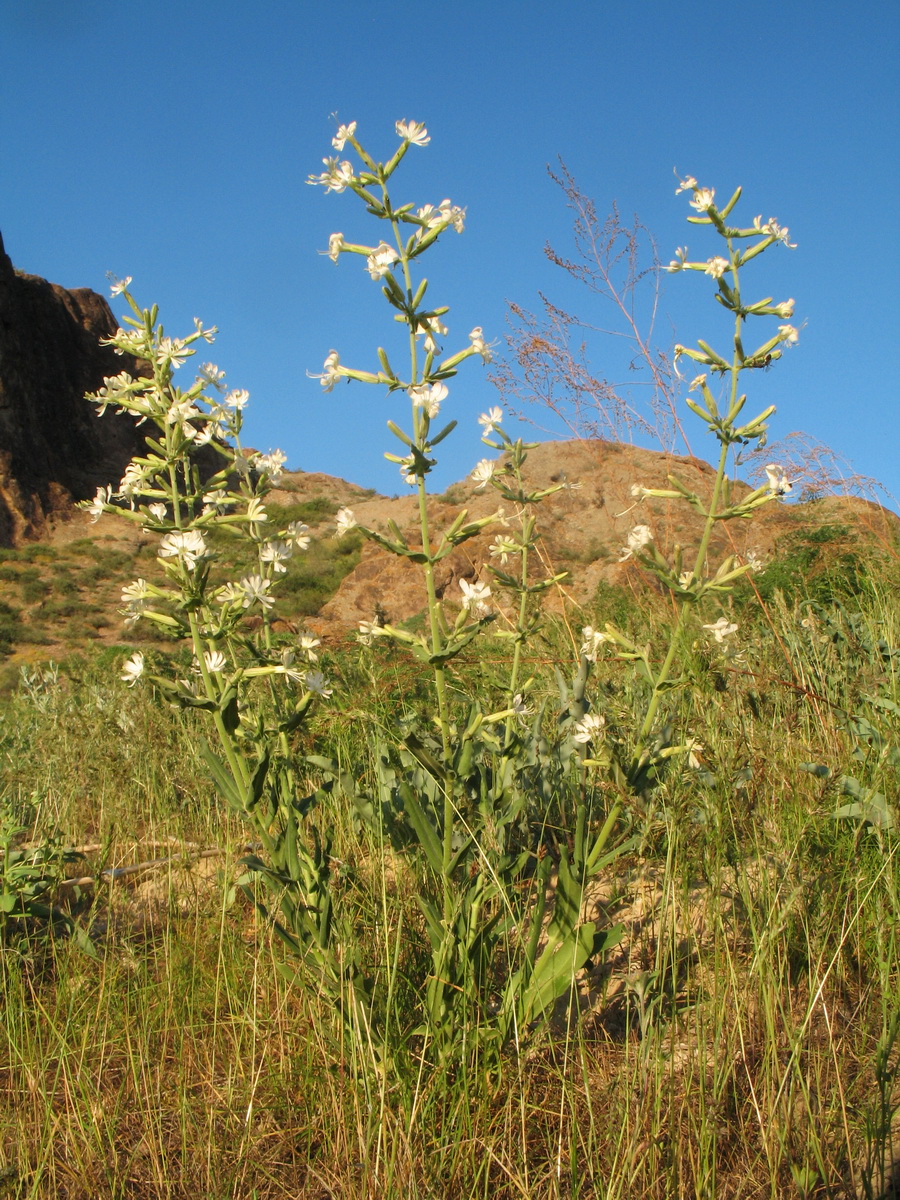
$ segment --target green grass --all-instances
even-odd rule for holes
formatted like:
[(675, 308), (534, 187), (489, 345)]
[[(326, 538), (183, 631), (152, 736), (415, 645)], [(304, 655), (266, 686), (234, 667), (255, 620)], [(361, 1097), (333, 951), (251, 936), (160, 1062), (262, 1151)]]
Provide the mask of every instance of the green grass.
[[(746, 637), (743, 661), (725, 660), (699, 644), (684, 663), (690, 689), (673, 694), (671, 714), (704, 747), (701, 771), (676, 760), (649, 802), (629, 806), (619, 832), (639, 834), (639, 850), (617, 863), (590, 902), (627, 926), (625, 943), (581, 981), (578, 1004), (560, 1007), (552, 1031), (510, 1052), (495, 1071), (426, 1069), (415, 1038), (377, 1070), (363, 1069), (329, 1005), (282, 975), (285, 955), (231, 884), (245, 831), (216, 797), (196, 751), (205, 726), (117, 680), (125, 646), (85, 653), (6, 699), (0, 712), (3, 803), (25, 817), (36, 836), (58, 828), (77, 846), (96, 846), (81, 869), (89, 873), (199, 845), (226, 849), (208, 871), (176, 861), (138, 882), (107, 884), (74, 905), (75, 920), (94, 937), (96, 959), (63, 940), (9, 938), (0, 959), (4, 1003), (0, 1020), (0, 1175), (10, 1195), (25, 1197), (556, 1197), (851, 1197), (880, 1154), (893, 1103), (889, 1073), (898, 1064), (889, 1024), (900, 1003), (900, 868), (897, 833), (834, 820), (840, 775), (854, 775), (895, 800), (898, 780), (898, 624), (895, 606), (875, 593), (855, 608), (825, 607), (804, 627), (809, 609), (775, 602)], [(326, 817), (335, 827), (334, 848), (370, 965), (399, 972), (394, 1002), (399, 1026), (412, 999), (407, 986), (422, 968), (424, 932), (399, 860), (336, 799)], [(428, 698), (415, 667), (378, 647), (370, 657), (349, 645), (324, 663), (342, 684), (307, 736), (310, 751), (338, 756), (363, 779), (370, 770), (372, 730)], [(626, 664), (610, 660), (598, 671), (594, 692), (615, 736), (626, 736), (642, 691)], [(564, 629), (547, 625), (534, 664), (553, 719), (550, 661), (569, 653)], [(503, 662), (471, 656), (486, 690)], [(828, 780), (801, 768), (805, 762), (829, 765)], [(881, 742), (850, 721), (864, 714)], [(657, 636), (656, 617), (644, 613), (646, 633)]]

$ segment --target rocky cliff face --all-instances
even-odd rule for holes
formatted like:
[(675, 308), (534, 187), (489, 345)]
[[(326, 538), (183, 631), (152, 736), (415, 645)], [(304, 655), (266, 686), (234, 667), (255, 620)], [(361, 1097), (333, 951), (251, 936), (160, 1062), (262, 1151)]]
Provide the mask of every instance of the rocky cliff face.
[(84, 395), (101, 387), (103, 378), (125, 369), (134, 374), (137, 367), (98, 342), (115, 330), (117, 324), (105, 299), (89, 289), (66, 290), (39, 277), (16, 272), (0, 240), (0, 546), (12, 546), (44, 535), (51, 517), (68, 513), (74, 501), (93, 497), (97, 487), (120, 479), (130, 458), (144, 447), (143, 435), (130, 417), (107, 412), (102, 419)]

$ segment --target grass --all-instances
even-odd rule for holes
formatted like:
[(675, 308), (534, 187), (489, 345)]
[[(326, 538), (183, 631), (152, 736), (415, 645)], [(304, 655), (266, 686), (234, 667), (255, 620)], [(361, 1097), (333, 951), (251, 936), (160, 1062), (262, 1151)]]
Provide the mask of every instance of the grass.
[[(33, 646), (52, 646), (58, 656), (87, 641), (104, 637), (103, 631), (121, 629), (121, 588), (137, 576), (159, 583), (165, 582), (153, 544), (136, 539), (132, 545), (108, 536), (100, 539), (85, 536), (57, 546), (35, 543), (0, 550), (0, 661), (18, 651), (33, 659)], [(289, 624), (302, 624), (303, 618), (317, 614), (358, 561), (362, 542), (356, 533), (341, 540), (328, 536), (339, 504), (322, 496), (299, 502), (270, 505), (273, 526), (282, 527), (295, 520), (309, 524), (314, 539), (308, 552), (292, 561), (278, 597), (277, 617)], [(218, 529), (211, 533), (210, 540), (238, 569), (255, 570), (255, 557), (241, 542)], [(156, 645), (161, 635), (146, 626), (135, 631), (134, 646)], [(245, 557), (235, 559), (236, 550)]]
[[(746, 650), (736, 661), (697, 645), (684, 664), (691, 688), (672, 697), (673, 716), (703, 746), (701, 767), (674, 766), (650, 799), (627, 810), (620, 834), (638, 833), (640, 850), (619, 861), (585, 903), (626, 926), (624, 944), (584, 976), (545, 1037), (524, 1041), (492, 1072), (427, 1068), (416, 1038), (376, 1071), (362, 1067), (328, 1003), (285, 977), (285, 955), (234, 888), (244, 831), (217, 799), (196, 752), (202, 724), (117, 681), (123, 649), (86, 650), (7, 698), (0, 714), (3, 801), (39, 836), (57, 828), (76, 846), (93, 846), (81, 869), (88, 873), (156, 857), (175, 857), (158, 870), (90, 890), (74, 906), (74, 918), (91, 933), (97, 956), (25, 929), (9, 935), (0, 957), (4, 1001), (0, 1023), (0, 1193), (20, 1197), (560, 1197), (849, 1197), (878, 1194), (899, 1048), (891, 1039), (891, 1020), (900, 1007), (900, 871), (897, 832), (834, 819), (842, 777), (851, 775), (892, 798), (897, 795), (900, 634), (887, 576), (854, 601), (807, 608), (776, 598), (742, 633)], [(342, 873), (372, 963), (394, 974), (397, 1025), (421, 966), (423, 927), (404, 881), (404, 865), (336, 799), (329, 814)], [(418, 674), (410, 663), (348, 645), (326, 655), (325, 670), (341, 682), (333, 709), (315, 720), (308, 749), (337, 756), (363, 778), (371, 770), (370, 731), (417, 703)], [(641, 691), (626, 664), (608, 661), (595, 682), (612, 731), (628, 728)], [(564, 627), (547, 626), (532, 668), (552, 696), (549, 662), (569, 655)], [(630, 625), (654, 638), (658, 616), (636, 607)], [(189, 863), (191, 846), (221, 846), (223, 857)], [(478, 664), (485, 689), (494, 672), (489, 656)]]

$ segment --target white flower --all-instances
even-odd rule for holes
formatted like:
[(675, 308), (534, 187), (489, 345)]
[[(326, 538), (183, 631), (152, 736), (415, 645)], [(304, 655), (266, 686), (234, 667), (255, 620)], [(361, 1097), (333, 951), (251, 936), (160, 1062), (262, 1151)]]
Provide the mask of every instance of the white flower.
[(112, 493), (112, 488), (108, 485), (105, 487), (98, 487), (93, 501), (87, 506), (87, 510), (91, 515), (91, 523), (96, 523), (103, 514), (105, 505), (109, 503)]
[(267, 475), (273, 484), (278, 484), (283, 474), (283, 468), (286, 461), (286, 456), (279, 448), (266, 454), (259, 454), (253, 464), (256, 470)]
[(500, 560), (501, 564), (505, 565), (510, 555), (522, 554), (522, 546), (508, 536), (500, 535), (490, 546), (490, 557)]
[(602, 737), (606, 719), (600, 714), (586, 714), (574, 723), (572, 737), (576, 743), (585, 744)]
[(448, 394), (448, 388), (441, 382), (428, 385), (424, 384), (409, 388), (408, 392), (415, 407), (422, 408), (430, 419), (437, 416), (442, 402)]
[(157, 522), (161, 522), (166, 519), (167, 509), (165, 504), (160, 502), (149, 504), (148, 510)]
[(158, 552), (159, 558), (178, 558), (188, 571), (193, 571), (198, 561), (207, 556), (208, 552), (202, 532), (198, 530), (183, 531), (174, 531), (167, 534), (161, 539)]
[(481, 459), (471, 473), (471, 478), (476, 481), (476, 491), (484, 488), (494, 474), (495, 468), (495, 463), (487, 459)]
[(720, 256), (716, 256), (708, 259), (705, 273), (716, 279), (721, 278), (725, 271), (729, 269), (731, 265), (728, 260)]
[(281, 659), (280, 672), (297, 684), (303, 684), (305, 677), (305, 673), (297, 667), (294, 666), (295, 660), (295, 655), (293, 651), (285, 647), (281, 653)]
[(123, 671), (120, 677), (129, 687), (133, 687), (142, 676), (144, 669), (144, 658), (143, 654), (139, 652), (135, 652), (130, 659), (126, 661), (123, 667)]
[(632, 497), (638, 500), (642, 500), (649, 494), (648, 490), (644, 486), (637, 483), (633, 483), (630, 488), (630, 493)]
[(473, 585), (466, 580), (460, 580), (459, 585), (463, 595), (463, 607), (468, 610), (474, 609), (478, 610), (485, 609), (487, 601), (490, 597), (491, 591), (489, 586), (477, 580)]
[(696, 178), (689, 176), (680, 181), (680, 185), (676, 190), (675, 195), (680, 194), (682, 191), (693, 190), (697, 189), (698, 185)]
[(366, 268), (374, 281), (388, 274), (393, 264), (399, 260), (399, 253), (386, 242), (382, 241), (366, 258)]
[(202, 496), (205, 514), (224, 511), (230, 504), (227, 493), (224, 488), (216, 488), (207, 493)]
[(330, 697), (333, 693), (333, 689), (326, 680), (322, 672), (318, 671), (310, 671), (305, 674), (304, 682), (307, 690), (324, 698)]
[(359, 623), (358, 640), (365, 645), (371, 645), (375, 637), (383, 633), (383, 627), (376, 622), (363, 621)]
[(145, 579), (139, 579), (124, 587), (121, 593), (121, 600), (125, 606), (121, 611), (124, 618), (124, 625), (128, 628), (134, 627), (148, 607), (147, 601), (150, 595)]
[(692, 380), (689, 386), (689, 391), (693, 391), (702, 386), (706, 383), (707, 377), (707, 373), (701, 373)]
[(205, 652), (204, 657), (205, 664), (208, 672), (212, 674), (217, 674), (221, 673), (226, 669), (227, 663), (225, 655), (221, 651), (215, 650)]
[(352, 165), (346, 161), (340, 162), (335, 158), (326, 158), (322, 160), (327, 170), (318, 176), (309, 176), (307, 182), (313, 185), (324, 185), (327, 192), (333, 191), (337, 193), (343, 192), (354, 180)]
[(476, 327), (469, 333), (469, 338), (472, 344), (472, 349), (481, 356), (483, 360), (486, 364), (492, 361), (491, 343), (486, 343), (483, 336), (483, 331), (482, 327)]
[(239, 584), (242, 594), (242, 607), (249, 608), (253, 603), (258, 603), (265, 609), (271, 608), (274, 604), (274, 599), (270, 594), (271, 582), (257, 574), (242, 577)]
[(778, 464), (770, 463), (765, 468), (765, 472), (767, 476), (768, 482), (767, 486), (770, 493), (777, 495), (784, 495), (788, 493), (792, 490), (793, 485), (787, 478), (782, 468)]
[(418, 322), (416, 331), (417, 335), (425, 334), (425, 347), (426, 353), (437, 354), (438, 348), (435, 338), (446, 336), (448, 329), (437, 317)]
[(170, 364), (175, 368), (180, 367), (184, 361), (195, 352), (187, 348), (183, 340), (164, 337), (159, 342), (156, 354), (156, 360), (161, 367)]
[(714, 634), (716, 642), (722, 643), (726, 637), (737, 631), (738, 625), (734, 623), (730, 623), (727, 618), (723, 616), (718, 619), (714, 624), (704, 624), (703, 628)]
[(117, 279), (112, 272), (107, 272), (107, 277), (111, 282), (110, 293), (111, 298), (116, 297), (126, 291), (132, 281), (132, 276), (127, 276), (122, 279)]
[(423, 124), (413, 121), (403, 121), (397, 121), (395, 126), (398, 136), (408, 141), (413, 145), (424, 146), (428, 144), (430, 140), (427, 130)]
[(789, 319), (793, 316), (795, 304), (794, 298), (789, 298), (788, 300), (779, 304), (774, 307), (775, 314), (785, 320)]
[(502, 421), (503, 413), (500, 407), (494, 406), (486, 413), (482, 413), (478, 418), (478, 422), (482, 427), (482, 437), (489, 436)]
[(276, 540), (263, 543), (259, 550), (259, 558), (262, 563), (271, 563), (275, 574), (286, 573), (287, 569), (285, 564), (293, 556), (293, 548), (290, 542), (281, 540)]
[(455, 232), (460, 233), (464, 232), (465, 210), (463, 208), (453, 205), (449, 199), (443, 199), (440, 204), (438, 211), (440, 212), (442, 220), (447, 226), (452, 226)]
[(799, 332), (795, 327), (789, 324), (785, 324), (778, 327), (781, 341), (788, 345), (795, 345), (799, 339)]
[(165, 418), (166, 424), (179, 427), (183, 437), (189, 440), (193, 439), (198, 431), (190, 423), (192, 419), (202, 416), (200, 411), (189, 398), (186, 397), (173, 403), (166, 413)]
[(624, 562), (653, 541), (653, 535), (649, 526), (642, 524), (635, 527), (629, 534), (627, 538), (627, 545), (623, 548), (618, 562)]
[(194, 317), (193, 321), (197, 335), (210, 344), (215, 341), (215, 336), (218, 332), (218, 328), (214, 326), (208, 329), (204, 329), (201, 319)]
[(705, 748), (701, 742), (696, 739), (690, 738), (685, 747), (688, 755), (688, 764), (691, 769), (698, 770), (703, 766), (702, 756), (705, 752)]
[(328, 251), (326, 252), (333, 262), (337, 262), (340, 254), (344, 247), (343, 233), (337, 232), (330, 235)]
[(249, 401), (249, 392), (245, 389), (235, 389), (225, 396), (223, 402), (227, 407), (236, 411), (242, 410)]
[(352, 510), (348, 507), (341, 507), (336, 516), (336, 535), (338, 538), (342, 537), (358, 524)]
[(224, 386), (225, 372), (221, 370), (213, 363), (206, 363), (202, 365), (198, 378), (207, 384), (213, 387), (217, 390), (224, 390)]
[(299, 639), (299, 648), (306, 656), (309, 662), (317, 662), (317, 656), (314, 649), (321, 644), (320, 639), (308, 634), (302, 634)]
[(766, 569), (766, 564), (759, 554), (756, 550), (749, 550), (744, 556), (744, 562), (751, 572), (758, 573)]
[(323, 373), (318, 375), (310, 374), (309, 378), (319, 379), (325, 392), (330, 392), (333, 388), (335, 384), (342, 376), (338, 351), (332, 350), (327, 357), (324, 363), (324, 369)]
[(694, 198), (689, 202), (691, 206), (699, 212), (704, 212), (709, 210), (713, 205), (715, 193), (715, 189), (694, 187)]
[(288, 524), (287, 529), (283, 532), (283, 536), (301, 550), (309, 549), (310, 541), (309, 527), (303, 522), (295, 521)]
[(338, 152), (342, 151), (347, 140), (353, 136), (356, 129), (357, 123), (354, 121), (346, 125), (340, 125), (332, 141), (333, 148)]
[(251, 497), (248, 502), (246, 516), (247, 523), (251, 525), (261, 524), (268, 521), (268, 516), (261, 499), (258, 497)]
[(614, 641), (610, 634), (596, 630), (590, 626), (582, 628), (583, 642), (579, 652), (592, 663), (596, 663), (599, 649), (604, 643)]
[(796, 248), (796, 244), (790, 243), (788, 239), (789, 231), (787, 227), (781, 227), (775, 218), (771, 218), (764, 224), (761, 223), (761, 214), (754, 219), (753, 224), (754, 228), (760, 232), (768, 236), (773, 236), (780, 240), (789, 248)]
[[(687, 247), (682, 248), (678, 247), (675, 252), (676, 256), (669, 264), (667, 269), (669, 273), (674, 273), (684, 268), (688, 249)], [(679, 191), (682, 189), (676, 189)]]

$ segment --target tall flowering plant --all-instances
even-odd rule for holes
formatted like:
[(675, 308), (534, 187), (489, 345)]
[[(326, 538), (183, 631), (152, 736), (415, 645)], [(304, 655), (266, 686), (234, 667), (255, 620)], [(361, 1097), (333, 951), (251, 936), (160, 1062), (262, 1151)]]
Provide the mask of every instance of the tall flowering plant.
[[(720, 443), (717, 468), (710, 496), (702, 497), (688, 488), (673, 474), (668, 477), (669, 488), (648, 488), (635, 482), (631, 493), (638, 502), (651, 496), (689, 504), (705, 518), (700, 542), (692, 556), (678, 545), (671, 560), (663, 555), (648, 524), (637, 524), (628, 536), (620, 561), (631, 558), (656, 578), (673, 597), (677, 612), (666, 653), (659, 665), (651, 659), (649, 649), (636, 646), (610, 623), (601, 631), (586, 629), (582, 653), (593, 659), (604, 642), (612, 646), (621, 658), (634, 660), (651, 687), (650, 698), (630, 757), (619, 775), (633, 791), (642, 791), (652, 780), (661, 762), (675, 753), (691, 753), (694, 744), (671, 745), (669, 727), (659, 723), (660, 707), (667, 692), (680, 685), (675, 673), (685, 634), (701, 602), (728, 594), (739, 577), (761, 566), (754, 556), (728, 556), (713, 569), (708, 560), (711, 537), (718, 522), (749, 519), (757, 510), (790, 492), (791, 484), (778, 464), (768, 464), (765, 484), (736, 501), (729, 498), (727, 483), (728, 456), (734, 446), (765, 446), (768, 421), (776, 409), (771, 405), (747, 421), (742, 414), (748, 397), (740, 389), (745, 373), (769, 367), (798, 341), (798, 330), (789, 322), (794, 310), (794, 299), (776, 302), (770, 296), (749, 300), (744, 292), (744, 272), (747, 265), (777, 244), (793, 248), (788, 231), (772, 218), (765, 222), (758, 215), (748, 227), (731, 224), (731, 215), (742, 195), (740, 187), (720, 209), (713, 189), (700, 186), (693, 176), (682, 180), (675, 193), (691, 193), (689, 224), (709, 228), (721, 241), (720, 251), (703, 261), (689, 260), (687, 247), (678, 249), (668, 268), (669, 273), (698, 272), (715, 281), (717, 302), (733, 317), (731, 347), (723, 352), (701, 339), (693, 349), (680, 344), (675, 347), (676, 364), (684, 358), (704, 368), (689, 384), (686, 404)], [(775, 317), (781, 323), (750, 352), (744, 346), (749, 322)], [(739, 628), (725, 614), (702, 626), (720, 645)], [(724, 391), (724, 399), (716, 397), (715, 390)]]
[[(141, 366), (140, 374), (111, 376), (91, 398), (103, 413), (109, 406), (138, 418), (147, 427), (146, 452), (132, 460), (118, 486), (101, 487), (87, 507), (94, 521), (107, 512), (140, 527), (157, 544), (157, 581), (140, 578), (123, 588), (122, 599), (126, 626), (146, 621), (191, 648), (191, 670), (149, 673), (143, 653), (135, 653), (124, 665), (122, 679), (132, 688), (147, 680), (175, 706), (208, 714), (216, 742), (201, 749), (220, 793), (247, 821), (260, 848), (244, 864), (268, 885), (269, 902), (257, 901), (284, 940), (314, 966), (318, 981), (340, 992), (353, 974), (353, 955), (337, 948), (331, 892), (330, 835), (319, 804), (334, 780), (303, 796), (305, 774), (296, 739), (317, 701), (331, 696), (332, 688), (317, 665), (317, 639), (305, 633), (286, 646), (273, 636), (272, 616), (278, 585), (285, 578), (288, 561), (311, 544), (307, 525), (295, 521), (278, 528), (265, 505), (267, 496), (281, 476), (286, 458), (278, 449), (265, 454), (243, 450), (240, 440), (248, 392), (226, 387), (224, 373), (209, 361), (182, 387), (180, 373), (202, 344), (213, 342), (216, 330), (196, 321), (194, 331), (182, 339), (167, 335), (156, 308), (140, 309), (125, 280), (114, 282), (111, 294), (124, 298), (132, 314), (108, 341), (119, 353), (132, 355)], [(235, 541), (253, 564), (235, 576), (229, 565)]]
[[(418, 538), (413, 544), (393, 522), (386, 530), (362, 529), (363, 534), (393, 554), (419, 564), (423, 575), (428, 631), (422, 635), (390, 625), (362, 624), (362, 640), (389, 639), (432, 668), (437, 739), (426, 725), (406, 725), (396, 745), (379, 747), (382, 786), (379, 798), (362, 798), (369, 814), (403, 814), (392, 826), (401, 846), (413, 839), (420, 855), (417, 894), (431, 945), (431, 970), (425, 985), (421, 1028), (443, 1062), (464, 1051), (493, 1052), (545, 1016), (588, 958), (615, 939), (580, 917), (583, 882), (609, 855), (614, 819), (592, 830), (584, 812), (574, 853), (565, 846), (551, 886), (552, 861), (542, 844), (551, 788), (539, 714), (530, 736), (521, 733), (528, 707), (520, 680), (522, 647), (535, 629), (532, 602), (555, 578), (534, 582), (527, 568), (536, 530), (531, 507), (557, 488), (529, 493), (520, 473), (528, 448), (506, 436), (496, 409), (480, 418), (486, 444), (507, 452), (508, 463), (497, 469), (485, 459), (474, 472), (480, 487), (490, 483), (520, 514), (519, 530), (513, 533), (505, 521), (492, 549), (494, 563), (489, 578), (461, 582), (455, 613), (438, 597), (434, 568), (445, 556), (501, 518), (502, 513), (473, 520), (465, 510), (444, 531), (434, 531), (428, 509), (426, 479), (435, 464), (434, 450), (455, 430), (456, 420), (443, 421), (449, 382), (469, 357), (490, 362), (491, 348), (479, 326), (471, 331), (465, 347), (445, 355), (447, 307), (427, 301), (428, 279), (416, 274), (422, 256), (447, 232), (463, 233), (465, 212), (447, 199), (436, 205), (398, 202), (391, 195), (392, 178), (409, 150), (429, 145), (428, 131), (416, 121), (396, 123), (400, 144), (387, 162), (377, 162), (356, 138), (356, 122), (340, 126), (332, 142), (338, 155), (351, 147), (359, 161), (326, 157), (323, 171), (308, 180), (329, 192), (354, 194), (386, 230), (375, 244), (349, 240), (341, 231), (330, 235), (327, 254), (334, 261), (357, 255), (408, 335), (408, 368), (397, 370), (383, 347), (377, 349), (377, 370), (345, 366), (338, 351), (331, 350), (318, 377), (326, 393), (345, 380), (380, 386), (407, 399), (407, 424), (387, 423), (398, 446), (386, 454), (418, 496)], [(490, 580), (519, 599), (516, 625), (506, 632), (514, 646), (510, 677), (500, 709), (488, 713), (474, 696), (463, 711), (451, 709), (447, 680), (460, 654), (495, 621)], [(341, 512), (339, 530), (356, 524), (352, 512)], [(558, 745), (556, 761), (568, 762), (572, 755)], [(456, 674), (457, 692), (466, 694), (465, 680)]]

